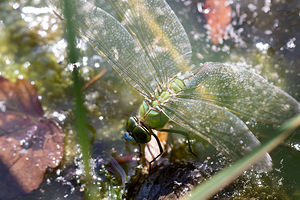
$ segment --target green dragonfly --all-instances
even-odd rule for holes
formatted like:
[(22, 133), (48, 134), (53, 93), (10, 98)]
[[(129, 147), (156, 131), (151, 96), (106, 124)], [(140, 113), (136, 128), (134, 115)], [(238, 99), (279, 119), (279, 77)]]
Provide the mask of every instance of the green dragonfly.
[[(210, 143), (219, 151), (234, 162), (258, 146), (260, 142), (250, 130), (242, 119), (246, 118), (270, 124), (280, 124), (300, 111), (299, 103), (285, 92), (269, 83), (261, 76), (248, 70), (244, 67), (236, 64), (206, 63), (200, 66), (195, 70), (188, 72), (192, 52), (190, 43), (186, 32), (173, 11), (164, 0), (112, 0), (111, 4), (120, 17), (120, 21), (97, 6), (83, 1), (77, 1), (76, 7), (81, 9), (73, 19), (79, 36), (87, 41), (110, 63), (113, 68), (125, 81), (145, 97), (137, 117), (130, 117), (127, 124), (127, 139), (133, 139), (138, 143), (143, 144), (149, 142), (152, 136), (156, 137), (152, 130), (163, 128), (166, 123), (173, 122), (188, 134), (196, 134)], [(267, 153), (264, 158), (257, 164), (257, 169), (265, 171), (272, 167), (272, 159)]]

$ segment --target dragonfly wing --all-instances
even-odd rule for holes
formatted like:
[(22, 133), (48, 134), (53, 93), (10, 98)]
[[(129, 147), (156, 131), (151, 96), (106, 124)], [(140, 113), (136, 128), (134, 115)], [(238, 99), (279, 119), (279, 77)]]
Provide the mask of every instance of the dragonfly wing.
[[(206, 140), (210, 143), (219, 151), (233, 161), (237, 160), (251, 151), (261, 143), (258, 140), (243, 122), (237, 116), (217, 105), (199, 100), (186, 99), (174, 97), (168, 100), (162, 107), (163, 112), (173, 121), (190, 132), (198, 135)], [(258, 171), (267, 171), (271, 169), (272, 165), (272, 161), (270, 156), (267, 153), (262, 160), (255, 166)]]
[(163, 0), (158, 1), (150, 0), (129, 0), (125, 1), (121, 0), (110, 0), (116, 10), (129, 26), (130, 29), (136, 37), (139, 42), (139, 45), (142, 46), (145, 51), (149, 61), (153, 66), (159, 81), (165, 90), (170, 77), (171, 78), (178, 73), (185, 70), (188, 65), (192, 52), (189, 40), (185, 31), (179, 20), (167, 3)]
[(211, 63), (206, 63), (203, 67), (196, 71), (194, 77), (187, 80), (187, 89), (180, 94), (179, 97), (207, 101), (218, 105), (236, 114), (271, 124), (280, 124), (291, 117), (300, 112), (300, 104), (292, 97), (282, 90), (269, 83), (266, 79), (242, 66), (235, 64)]
[[(72, 21), (78, 33), (78, 35), (86, 40), (97, 50), (99, 54), (103, 56), (119, 74), (124, 79), (134, 88), (144, 95), (150, 97), (153, 95), (157, 84), (154, 79), (156, 73), (152, 66), (145, 61), (145, 52), (136, 42), (128, 31), (113, 17), (102, 9), (96, 7), (88, 2), (81, 1), (75, 1), (71, 4), (76, 4), (77, 14), (73, 16)], [(59, 5), (60, 1), (56, 0), (50, 1), (52, 5)]]

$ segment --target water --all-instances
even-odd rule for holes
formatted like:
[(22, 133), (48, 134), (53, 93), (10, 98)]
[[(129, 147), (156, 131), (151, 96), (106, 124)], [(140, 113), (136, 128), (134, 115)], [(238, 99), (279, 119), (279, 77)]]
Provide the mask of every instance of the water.
[[(190, 39), (193, 50), (191, 69), (207, 61), (230, 62), (240, 62), (249, 65), (249, 70), (254, 70), (264, 76), (275, 85), (286, 91), (300, 102), (300, 49), (300, 6), (297, 0), (281, 1), (263, 1), (253, 0), (232, 2), (231, 6), (233, 11), (231, 25), (229, 29), (228, 38), (223, 44), (217, 45), (212, 44), (207, 35), (205, 27), (205, 19), (203, 14), (199, 12), (199, 1), (175, 1), (169, 0), (170, 5), (180, 19)], [(88, 111), (89, 125), (95, 129), (95, 135), (91, 131), (90, 135), (94, 138), (94, 157), (98, 166), (95, 168), (100, 170), (103, 164), (103, 173), (99, 175), (104, 181), (99, 185), (104, 190), (109, 190), (111, 195), (122, 195), (122, 179), (119, 172), (111, 167), (110, 157), (113, 153), (115, 158), (121, 158), (129, 155), (138, 157), (138, 153), (134, 153), (135, 146), (124, 143), (123, 134), (124, 125), (128, 117), (136, 112), (142, 100), (133, 89), (128, 86), (93, 49), (84, 43), (80, 43), (81, 52), (83, 57), (82, 64), (86, 66), (82, 71), (83, 79), (88, 80), (98, 73), (107, 68), (108, 72), (99, 80), (85, 91), (86, 104)], [(72, 131), (71, 96), (69, 91), (70, 81), (63, 77), (68, 77), (70, 70), (59, 66), (51, 70), (46, 71), (49, 77), (58, 70), (61, 76), (56, 82), (64, 81), (65, 85), (61, 90), (57, 91), (52, 80), (37, 79), (38, 76), (25, 70), (33, 64), (28, 62), (30, 55), (22, 60), (13, 60), (9, 56), (5, 57), (2, 49), (0, 56), (10, 68), (0, 69), (1, 74), (16, 77), (21, 74), (26, 78), (36, 82), (45, 107), (50, 116), (55, 116), (68, 134), (67, 141), (66, 158), (64, 164), (60, 167), (63, 173), (59, 174), (50, 171), (39, 189), (23, 198), (31, 199), (46, 198), (69, 199), (81, 199), (83, 194), (77, 181), (79, 177), (73, 163), (77, 156), (75, 150), (74, 136)], [(258, 187), (273, 189), (279, 192), (284, 191), (286, 195), (293, 199), (299, 198), (300, 189), (300, 173), (298, 169), (300, 152), (285, 146), (281, 146), (271, 153), (274, 164), (274, 171), (259, 182), (252, 180), (255, 175), (249, 175), (240, 185), (245, 185), (244, 190), (249, 192), (249, 185), (254, 184)], [(38, 21), (36, 16), (45, 17), (49, 15), (41, 13), (31, 15), (31, 21), (26, 10), (17, 9), (23, 6), (39, 7), (45, 5), (37, 3), (33, 4), (21, 2), (20, 6), (14, 3), (15, 12), (23, 13), (23, 18), (30, 28), (35, 27), (43, 42), (50, 45), (41, 44), (39, 49), (55, 54), (58, 60), (63, 61), (65, 44), (59, 37), (60, 28), (55, 28), (54, 24), (59, 24), (58, 20), (53, 24), (54, 16), (50, 21), (53, 26), (54, 35), (44, 31), (45, 25), (40, 27), (30, 23)], [(125, 160), (121, 165), (131, 174), (135, 174), (136, 163)], [(173, 156), (183, 150), (180, 144), (176, 145), (175, 139)], [(1, 30), (6, 29), (8, 21), (3, 20), (0, 24)], [(200, 149), (201, 145), (195, 143), (193, 147)], [(255, 130), (263, 133), (266, 130)], [(204, 154), (203, 159), (209, 155)], [(25, 49), (26, 45), (19, 48)], [(111, 169), (110, 174), (106, 169)], [(274, 196), (278, 194), (270, 193)]]

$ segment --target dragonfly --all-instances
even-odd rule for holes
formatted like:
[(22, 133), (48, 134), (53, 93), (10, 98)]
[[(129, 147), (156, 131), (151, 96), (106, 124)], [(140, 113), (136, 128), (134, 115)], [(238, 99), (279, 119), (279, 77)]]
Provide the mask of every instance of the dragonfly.
[[(260, 142), (246, 124), (245, 118), (271, 124), (280, 124), (300, 111), (299, 103), (287, 93), (271, 84), (261, 76), (239, 64), (210, 62), (200, 65), (195, 69), (189, 72), (192, 49), (188, 36), (179, 20), (165, 0), (114, 0), (110, 2), (120, 20), (94, 4), (83, 1), (74, 1), (79, 11), (72, 20), (78, 35), (89, 43), (112, 67), (128, 84), (144, 97), (137, 116), (130, 117), (126, 126), (127, 133), (126, 138), (141, 144), (148, 143), (154, 136), (162, 152), (159, 141), (153, 131), (163, 128), (167, 123), (172, 122), (189, 134), (198, 136), (207, 141), (232, 161), (236, 161), (260, 145)], [(266, 171), (272, 168), (272, 159), (267, 152), (264, 157), (255, 167), (260, 171)], [(52, 1), (52, 4), (57, 4), (57, 1)]]

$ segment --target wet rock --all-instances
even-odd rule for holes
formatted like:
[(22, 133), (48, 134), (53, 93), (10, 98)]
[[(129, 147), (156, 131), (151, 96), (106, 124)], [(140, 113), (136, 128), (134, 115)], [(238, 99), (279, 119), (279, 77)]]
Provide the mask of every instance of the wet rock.
[[(222, 167), (215, 165), (210, 167), (208, 164), (190, 163), (164, 163), (162, 166), (158, 167), (152, 171), (149, 175), (142, 176), (134, 183), (128, 184), (128, 188), (127, 199), (134, 199), (139, 200), (148, 199), (146, 200), (155, 199), (163, 200), (170, 199), (178, 199), (184, 196), (188, 192), (192, 190), (197, 185), (205, 180), (221, 168)], [(229, 189), (231, 190), (218, 194), (218, 198), (232, 195), (232, 188)]]

